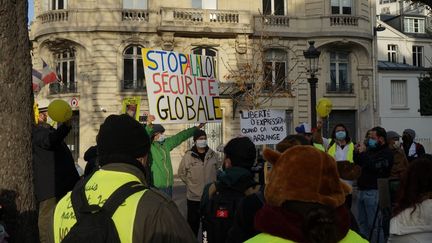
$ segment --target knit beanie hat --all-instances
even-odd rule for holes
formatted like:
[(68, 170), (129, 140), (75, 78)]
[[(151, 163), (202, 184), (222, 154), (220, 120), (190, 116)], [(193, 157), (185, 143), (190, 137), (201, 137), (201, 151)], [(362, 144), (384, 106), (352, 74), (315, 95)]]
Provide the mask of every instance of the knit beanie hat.
[(100, 127), (97, 137), (97, 145), (98, 159), (101, 165), (118, 162), (125, 163), (132, 161), (136, 161), (136, 159), (145, 155), (148, 154), (150, 147), (150, 139), (144, 127), (137, 121), (125, 113), (121, 115), (112, 115), (108, 116)]
[(414, 139), (416, 135), (415, 131), (412, 129), (406, 129), (402, 132), (407, 134), (410, 135), (411, 138)]
[(298, 145), (288, 149), (282, 154), (267, 148), (263, 152), (264, 158), (274, 165), (269, 173), (269, 182), (265, 188), (265, 197), (268, 205), (280, 207), (286, 201), (294, 201), (318, 203), (335, 208), (341, 206), (345, 200), (345, 196), (352, 190), (349, 186), (340, 180), (335, 160), (326, 153), (319, 150), (311, 146)]
[(196, 141), (199, 137), (203, 136), (207, 136), (205, 131), (200, 129), (196, 129), (194, 132), (193, 136), (193, 140)]
[(152, 130), (153, 128), (152, 135), (152, 136), (156, 134), (157, 133), (163, 133), (165, 132), (165, 128), (162, 125), (158, 124), (153, 124)]
[(255, 162), (256, 156), (256, 149), (254, 143), (247, 137), (238, 137), (232, 139), (225, 145), (224, 150), (225, 155), (230, 159), (233, 167), (242, 167), (249, 170)]

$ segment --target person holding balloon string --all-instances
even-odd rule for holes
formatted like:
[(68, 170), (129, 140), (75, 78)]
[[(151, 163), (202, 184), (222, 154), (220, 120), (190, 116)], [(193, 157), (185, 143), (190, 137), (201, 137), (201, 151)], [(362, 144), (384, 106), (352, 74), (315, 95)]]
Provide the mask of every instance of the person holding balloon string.
[[(50, 221), (49, 212), (55, 208), (57, 201), (63, 197), (67, 192), (72, 190), (76, 183), (80, 178), (71, 152), (64, 141), (64, 140), (71, 130), (71, 126), (70, 119), (72, 115), (72, 111), (68, 103), (62, 100), (54, 100), (51, 104), (48, 100), (44, 99), (39, 101), (37, 106), (35, 106), (35, 123), (32, 129), (33, 174), (36, 198), (39, 205), (39, 210), (38, 223), (40, 239), (41, 242), (48, 242), (49, 223)], [(57, 128), (53, 128), (50, 124), (47, 123), (49, 117), (54, 121), (58, 122)]]

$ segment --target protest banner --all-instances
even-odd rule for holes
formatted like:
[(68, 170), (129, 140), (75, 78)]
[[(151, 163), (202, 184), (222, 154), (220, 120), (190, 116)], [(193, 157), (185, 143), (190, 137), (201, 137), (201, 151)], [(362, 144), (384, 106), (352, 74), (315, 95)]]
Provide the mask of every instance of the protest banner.
[(122, 114), (127, 114), (129, 115), (138, 121), (139, 121), (139, 117), (140, 107), (141, 98), (137, 96), (133, 96), (135, 97), (127, 97), (123, 99), (122, 106)]
[(241, 130), (241, 134), (248, 137), (252, 140), (255, 145), (276, 144), (287, 136), (286, 123), (286, 114), (285, 110), (279, 110), (263, 109), (261, 110), (245, 110), (241, 111), (240, 120)]
[(184, 54), (175, 52), (142, 48), (142, 56), (145, 74), (150, 113), (155, 116), (155, 123), (186, 123), (219, 122), (222, 120), (222, 114), (219, 97), (218, 81), (216, 78), (216, 63), (213, 57), (209, 56), (190, 54)]

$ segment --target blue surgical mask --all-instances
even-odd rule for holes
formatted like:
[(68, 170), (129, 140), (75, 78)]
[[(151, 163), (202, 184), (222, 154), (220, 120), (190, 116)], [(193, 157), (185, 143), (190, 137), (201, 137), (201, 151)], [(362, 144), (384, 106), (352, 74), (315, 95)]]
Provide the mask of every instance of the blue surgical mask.
[(371, 148), (376, 148), (378, 143), (377, 140), (373, 139), (369, 139), (368, 142), (368, 146)]
[(346, 137), (346, 132), (344, 131), (340, 131), (336, 132), (335, 136), (337, 140), (344, 140)]

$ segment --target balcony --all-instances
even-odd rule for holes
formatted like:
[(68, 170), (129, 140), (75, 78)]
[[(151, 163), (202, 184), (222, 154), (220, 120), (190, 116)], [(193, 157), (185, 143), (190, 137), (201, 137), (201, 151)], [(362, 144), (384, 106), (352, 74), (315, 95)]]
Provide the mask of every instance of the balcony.
[(251, 33), (250, 15), (248, 11), (222, 10), (198, 9), (189, 9), (161, 8), (161, 22), (159, 30), (166, 31), (200, 34), (205, 33), (214, 33), (224, 35), (236, 33)]
[(145, 80), (121, 80), (121, 90), (124, 91), (134, 91), (138, 92), (139, 91), (145, 91)]
[(63, 22), (68, 21), (69, 14), (68, 10), (54, 10), (43, 14), (38, 17), (41, 20), (42, 24), (56, 22)]
[(294, 37), (301, 38), (311, 38), (311, 36), (333, 36), (336, 38), (339, 36), (372, 39), (372, 26), (369, 18), (363, 16), (347, 15), (337, 15), (304, 17), (290, 16), (275, 16), (269, 15), (267, 16), (254, 16), (254, 34), (258, 36), (265, 36), (286, 37), (290, 38)]
[(76, 32), (99, 31), (134, 32), (156, 32), (159, 21), (155, 12), (151, 13), (147, 10), (123, 9), (98, 9), (86, 9), (85, 10), (77, 9), (54, 10), (46, 12), (38, 16), (32, 27), (32, 38), (36, 38), (43, 35), (49, 34), (53, 34), (61, 32)]
[(353, 94), (354, 92), (354, 87), (353, 83), (336, 83), (332, 82), (330, 83), (326, 83), (326, 89), (327, 93), (336, 93)]
[(359, 17), (354, 16), (342, 15), (331, 15), (333, 16), (329, 16), (330, 22), (330, 26), (358, 26), (358, 23)]
[(77, 93), (77, 82), (66, 83), (54, 82), (56, 83), (51, 83), (49, 86), (49, 92), (51, 95), (54, 94), (64, 94), (73, 93)]
[(290, 20), (288, 16), (264, 15), (266, 16), (254, 16), (255, 30), (261, 32), (280, 32), (287, 31), (289, 27), (290, 23)]
[(143, 21), (148, 22), (149, 20), (149, 11), (147, 10), (143, 10), (125, 9), (123, 10), (122, 11), (122, 21), (136, 21), (141, 22)]

